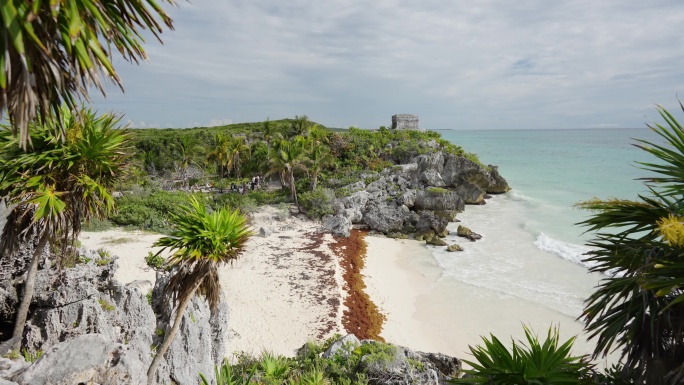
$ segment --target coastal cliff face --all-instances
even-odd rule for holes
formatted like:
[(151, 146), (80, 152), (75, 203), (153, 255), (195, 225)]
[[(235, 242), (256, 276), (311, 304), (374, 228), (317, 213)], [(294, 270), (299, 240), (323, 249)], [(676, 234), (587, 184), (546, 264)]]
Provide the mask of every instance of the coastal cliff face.
[[(35, 293), (23, 343), (31, 351), (44, 351), (43, 356), (32, 364), (9, 364), (5, 358), (0, 364), (0, 377), (21, 384), (69, 384), (91, 381), (103, 384), (142, 384), (147, 382), (146, 372), (170, 319), (170, 309), (162, 304), (162, 291), (168, 280), (162, 276), (158, 277), (154, 290), (150, 281), (136, 281), (124, 286), (113, 277), (118, 266), (115, 259), (104, 259), (97, 252), (81, 250), (82, 257), (90, 262), (59, 270), (55, 268), (42, 269), (38, 273)], [(198, 372), (212, 373), (215, 365), (222, 360), (228, 333), (224, 329), (228, 327), (228, 308), (224, 300), (213, 315), (204, 300), (195, 298), (188, 308), (181, 324), (181, 328), (157, 372), (157, 383), (197, 383)]]
[(436, 234), (443, 234), (449, 221), (455, 220), (456, 214), (464, 210), (466, 204), (484, 204), (487, 194), (500, 194), (510, 190), (507, 181), (499, 174), (497, 166), (484, 167), (464, 157), (439, 151), (431, 154), (420, 155), (406, 163), (387, 168), (376, 174), (364, 174), (360, 181), (342, 187), (349, 195), (336, 199), (333, 205), (336, 214), (323, 217), (323, 227), (338, 236), (349, 236), (349, 230), (352, 225), (365, 225), (372, 229), (390, 236), (399, 237), (430, 229)]

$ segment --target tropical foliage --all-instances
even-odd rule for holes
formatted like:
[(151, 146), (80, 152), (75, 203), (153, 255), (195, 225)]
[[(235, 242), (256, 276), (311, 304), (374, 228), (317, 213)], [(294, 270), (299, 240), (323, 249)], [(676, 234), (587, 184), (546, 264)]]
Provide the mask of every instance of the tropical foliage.
[[(10, 127), (5, 127), (0, 133), (0, 196), (4, 202), (14, 207), (3, 230), (0, 240), (0, 249), (5, 251), (4, 255), (11, 256), (18, 247), (32, 237), (40, 239), (27, 273), (21, 305), (17, 313), (14, 335), (21, 337), (33, 291), (35, 278), (40, 256), (48, 242), (60, 247), (62, 257), (68, 255), (68, 249), (80, 232), (82, 224), (94, 218), (102, 218), (112, 213), (115, 201), (109, 191), (123, 173), (127, 162), (126, 154), (128, 135), (124, 130), (118, 129), (119, 118), (109, 114), (97, 116), (92, 110), (84, 109), (74, 112), (63, 106), (58, 117), (54, 116), (43, 124), (33, 126), (30, 134), (33, 145), (25, 150), (21, 148), (20, 139), (12, 135)], [(63, 133), (58, 127), (65, 127)]]
[(598, 233), (589, 244), (593, 249), (586, 260), (594, 265), (590, 270), (607, 275), (588, 300), (583, 314), (590, 337), (596, 339), (595, 357), (604, 356), (615, 350), (620, 351), (624, 366), (621, 374), (624, 379), (632, 379), (639, 384), (678, 384), (684, 382), (684, 259), (684, 237), (684, 133), (682, 127), (667, 110), (657, 107), (666, 125), (654, 124), (648, 127), (662, 138), (662, 144), (638, 139), (636, 146), (654, 156), (654, 161), (641, 163), (642, 168), (655, 174), (644, 179), (651, 194), (639, 196), (636, 200), (609, 199), (603, 200), (596, 199), (578, 204), (582, 208), (594, 211), (593, 215), (581, 224)]
[[(121, 82), (113, 66), (111, 54), (113, 46), (126, 60), (138, 63), (140, 59), (146, 59), (141, 31), (146, 30), (159, 39), (163, 24), (172, 29), (171, 20), (155, 0), (122, 0), (114, 2), (101, 0), (5, 0), (0, 3), (0, 115), (7, 109), (13, 130), (21, 133), (19, 143), (23, 147), (32, 139), (28, 134), (29, 123), (39, 116), (43, 122), (48, 122), (49, 115), (59, 116), (62, 101), (71, 108), (75, 108), (77, 99), (88, 95), (88, 89), (93, 85), (104, 95), (103, 78), (110, 79), (121, 87)], [(163, 1), (172, 4), (172, 0)]]
[(174, 251), (166, 263), (173, 271), (170, 280), (164, 291), (166, 303), (175, 309), (175, 318), (170, 331), (165, 334), (165, 338), (148, 370), (148, 383), (154, 383), (156, 368), (172, 342), (179, 328), (186, 308), (196, 293), (202, 295), (208, 302), (212, 311), (216, 310), (221, 294), (218, 270), (220, 265), (232, 262), (240, 256), (244, 249), (245, 244), (252, 234), (246, 219), (239, 210), (221, 209), (210, 213), (204, 204), (192, 197), (190, 205), (181, 207), (171, 214), (171, 220), (175, 228), (170, 236), (160, 238), (154, 245), (163, 247), (158, 253), (168, 249)]
[(499, 339), (492, 335), (490, 340), (483, 336), (483, 345), (469, 348), (476, 361), (463, 360), (473, 368), (464, 370), (467, 377), (453, 381), (453, 383), (470, 384), (509, 385), (549, 385), (580, 384), (583, 378), (588, 375), (591, 367), (583, 357), (572, 356), (571, 350), (575, 339), (574, 337), (560, 345), (559, 332), (558, 328), (550, 328), (546, 339), (543, 343), (532, 333), (528, 327), (524, 327), (527, 343), (512, 341), (512, 347), (510, 351)]

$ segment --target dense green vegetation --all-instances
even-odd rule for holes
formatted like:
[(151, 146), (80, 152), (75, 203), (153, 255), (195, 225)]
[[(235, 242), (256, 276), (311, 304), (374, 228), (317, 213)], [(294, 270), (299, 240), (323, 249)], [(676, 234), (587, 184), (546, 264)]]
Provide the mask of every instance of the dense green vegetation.
[[(249, 211), (261, 204), (268, 203), (293, 202), (313, 219), (332, 212), (331, 199), (350, 193), (339, 187), (359, 180), (364, 173), (380, 171), (385, 168), (406, 161), (419, 154), (442, 151), (466, 156), (476, 161), (477, 157), (442, 139), (438, 133), (430, 132), (389, 130), (383, 127), (374, 131), (355, 128), (333, 131), (311, 121), (305, 116), (298, 116), (293, 119), (235, 124), (218, 127), (182, 129), (131, 129), (132, 166), (123, 182), (117, 187), (126, 193), (117, 201), (118, 213), (108, 218), (113, 224), (163, 232), (169, 232), (168, 214), (179, 205), (186, 204), (193, 192), (203, 188), (204, 194), (193, 194), (214, 209), (227, 205)], [(263, 181), (258, 189), (252, 190), (250, 184), (251, 178), (259, 174)], [(230, 191), (231, 184), (238, 187), (247, 186), (247, 193), (243, 195)], [(97, 223), (97, 227), (104, 228), (105, 224)]]
[[(257, 384), (274, 385), (281, 384), (304, 385), (367, 385), (373, 376), (373, 383), (383, 383), (383, 379), (375, 376), (383, 372), (390, 378), (391, 370), (398, 370), (397, 347), (380, 342), (369, 344), (343, 346), (336, 354), (329, 358), (323, 358), (322, 353), (330, 347), (341, 336), (334, 336), (323, 342), (309, 342), (292, 358), (280, 356), (265, 352), (259, 357), (253, 357), (244, 353), (236, 354), (236, 364), (231, 364), (227, 361), (216, 367), (213, 378), (217, 385), (240, 384)], [(203, 384), (210, 384), (212, 379), (211, 374), (199, 374)], [(413, 369), (420, 371), (422, 362), (409, 360), (409, 365), (413, 365)]]

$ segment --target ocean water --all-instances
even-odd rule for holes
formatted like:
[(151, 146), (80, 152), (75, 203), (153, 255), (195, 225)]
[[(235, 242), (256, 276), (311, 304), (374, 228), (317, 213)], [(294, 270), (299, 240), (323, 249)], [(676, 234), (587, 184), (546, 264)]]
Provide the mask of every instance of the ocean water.
[[(648, 129), (644, 129), (440, 131), (444, 138), (478, 155), (482, 163), (497, 165), (512, 189), (508, 194), (496, 195), (483, 206), (469, 206), (457, 217), (462, 223), (483, 236), (482, 240), (472, 242), (450, 235), (447, 243), (459, 242), (466, 251), (451, 254), (440, 248), (432, 248), (432, 257), (440, 273), (431, 291), (417, 302), (418, 313), (446, 315), (441, 317), (423, 320), (451, 347), (453, 354), (463, 355), (469, 345), (478, 344), (482, 335), (494, 334), (504, 339), (511, 335), (518, 339), (523, 336), (521, 324), (531, 325), (539, 334), (545, 334), (550, 325), (560, 326), (562, 337), (579, 336), (575, 345), (577, 353), (584, 354), (593, 351), (593, 343), (587, 340), (577, 319), (582, 313), (583, 303), (604, 276), (589, 272), (582, 255), (589, 249), (583, 244), (592, 237), (576, 224), (590, 214), (573, 207), (577, 202), (597, 197), (635, 198), (647, 190), (638, 178), (648, 176), (648, 172), (637, 168), (635, 162), (651, 160), (650, 156), (632, 145), (634, 137), (658, 142), (658, 137)], [(457, 222), (448, 227), (455, 233)]]

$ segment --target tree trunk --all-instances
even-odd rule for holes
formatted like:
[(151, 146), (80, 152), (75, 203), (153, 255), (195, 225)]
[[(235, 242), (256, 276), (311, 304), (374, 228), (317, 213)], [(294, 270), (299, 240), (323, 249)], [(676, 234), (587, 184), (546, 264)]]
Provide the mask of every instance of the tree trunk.
[(173, 341), (177, 332), (179, 329), (184, 312), (194, 296), (199, 286), (206, 276), (205, 274), (198, 281), (193, 289), (181, 302), (176, 310), (176, 313), (173, 325), (171, 331), (166, 335), (163, 343), (157, 352), (148, 370), (147, 375), (148, 379), (147, 384), (150, 385), (154, 384), (155, 374), (157, 367)]
[(297, 208), (299, 208), (298, 200), (297, 195), (295, 182), (293, 173), (291, 170), (289, 173), (289, 178), (290, 186), (292, 197)]
[(48, 240), (48, 235), (46, 231), (44, 231), (34, 252), (29, 266), (24, 284), (21, 303), (17, 312), (16, 320), (13, 332), (13, 337), (19, 337), (19, 338), (12, 348), (15, 350), (19, 351), (22, 342), (24, 329), (27, 319), (29, 309), (35, 288), (35, 281), (39, 262)]
[(311, 187), (311, 191), (315, 191), (315, 190), (317, 186), (317, 179), (318, 175), (315, 171), (312, 175)]

